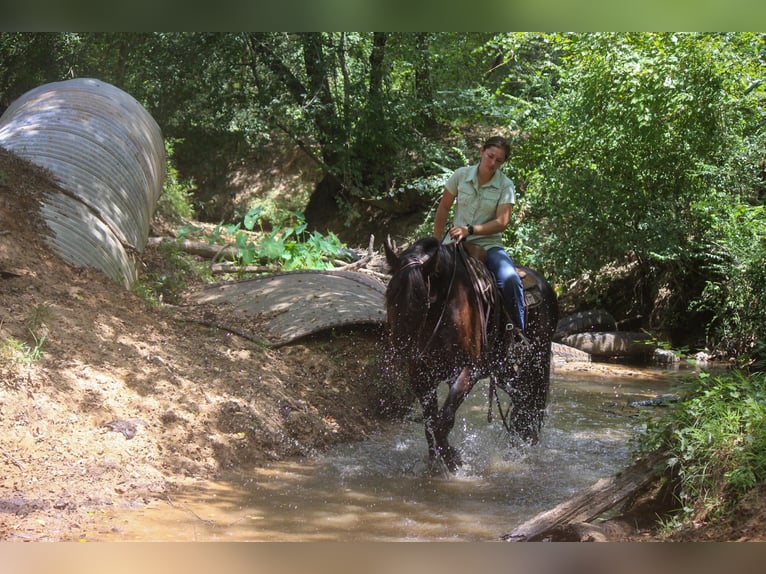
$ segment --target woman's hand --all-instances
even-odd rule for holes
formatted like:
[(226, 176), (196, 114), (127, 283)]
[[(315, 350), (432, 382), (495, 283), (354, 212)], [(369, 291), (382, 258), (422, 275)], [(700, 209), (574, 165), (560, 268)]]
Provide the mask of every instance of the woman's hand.
[(458, 243), (466, 238), (470, 235), (469, 230), (467, 226), (454, 226), (450, 228), (449, 233), (450, 237), (456, 242)]

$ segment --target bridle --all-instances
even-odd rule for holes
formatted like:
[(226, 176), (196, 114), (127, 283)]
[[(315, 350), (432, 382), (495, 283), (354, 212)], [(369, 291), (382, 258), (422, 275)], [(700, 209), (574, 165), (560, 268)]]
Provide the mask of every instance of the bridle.
[[(418, 353), (418, 358), (422, 357), (429, 349), (443, 321), (448, 305), (449, 300), (453, 287), (456, 274), (457, 262), (457, 245), (456, 252), (453, 262), (450, 280), (439, 317), (425, 345)], [(422, 266), (427, 260), (419, 257), (409, 261), (397, 270), (394, 274), (394, 276), (398, 274), (405, 269), (419, 265)], [(426, 304), (428, 310), (431, 305), (430, 300), (431, 286), (430, 275), (426, 279), (426, 285), (427, 297)], [(426, 322), (425, 318), (419, 328), (419, 334)]]
[[(447, 291), (443, 302), (442, 309), (436, 324), (430, 336), (422, 350), (420, 352), (421, 355), (427, 351), (431, 344), (443, 320), (448, 304), (454, 283), (457, 265), (457, 245), (455, 249), (456, 252), (453, 261), (452, 271)], [(428, 279), (429, 307), (430, 307), (430, 276)]]

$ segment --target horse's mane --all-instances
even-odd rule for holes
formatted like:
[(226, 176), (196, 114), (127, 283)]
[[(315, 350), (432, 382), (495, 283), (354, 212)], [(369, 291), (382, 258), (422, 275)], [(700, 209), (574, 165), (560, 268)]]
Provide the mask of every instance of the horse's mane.
[(435, 237), (426, 237), (409, 246), (398, 258), (397, 264), (391, 270), (392, 274), (387, 291), (387, 303), (389, 308), (412, 309), (422, 306), (425, 311), (424, 303), (428, 296), (428, 288), (423, 271), (423, 265), (429, 262), (441, 248), (440, 244)]
[[(454, 249), (444, 245), (434, 237), (425, 237), (412, 244), (396, 257), (396, 262), (389, 258), (391, 275), (386, 292), (386, 302), (388, 321), (393, 337), (408, 349), (413, 350), (410, 346), (428, 321), (436, 321), (436, 317), (445, 310), (441, 299), (448, 290), (436, 286), (443, 281), (451, 281), (447, 270), (452, 269), (454, 258)], [(429, 333), (432, 327), (426, 327)]]
[(456, 263), (455, 259), (457, 255), (454, 244), (445, 245), (431, 235), (413, 243), (398, 257), (398, 261), (391, 269), (392, 277), (389, 283), (388, 296), (388, 303), (397, 302), (404, 308), (421, 303), (428, 295), (427, 276), (444, 278), (448, 270), (452, 270)]

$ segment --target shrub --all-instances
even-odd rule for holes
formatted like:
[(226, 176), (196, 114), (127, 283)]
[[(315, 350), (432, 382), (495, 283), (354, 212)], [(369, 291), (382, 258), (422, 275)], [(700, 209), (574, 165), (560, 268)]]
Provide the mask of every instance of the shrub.
[(665, 450), (669, 453), (668, 465), (676, 497), (681, 504), (677, 519), (679, 524), (722, 518), (730, 513), (742, 496), (766, 479), (766, 374), (760, 373), (749, 377), (741, 371), (736, 371), (716, 377), (703, 373), (683, 386), (683, 400), (665, 417), (649, 425), (647, 434), (641, 438), (641, 451)]

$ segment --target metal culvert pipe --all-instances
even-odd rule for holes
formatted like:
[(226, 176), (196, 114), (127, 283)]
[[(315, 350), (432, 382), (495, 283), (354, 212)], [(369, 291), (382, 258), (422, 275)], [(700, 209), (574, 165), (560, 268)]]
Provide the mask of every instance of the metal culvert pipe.
[(162, 190), (165, 174), (165, 148), (160, 128), (143, 106), (127, 93), (112, 85), (95, 79), (81, 78), (42, 85), (24, 94), (10, 105), (0, 118), (0, 146), (50, 172), (61, 191), (43, 196), (41, 212), (50, 230), (49, 242), (62, 258), (77, 265), (95, 267), (127, 288), (137, 279), (135, 254), (142, 252), (148, 238), (151, 218)]

